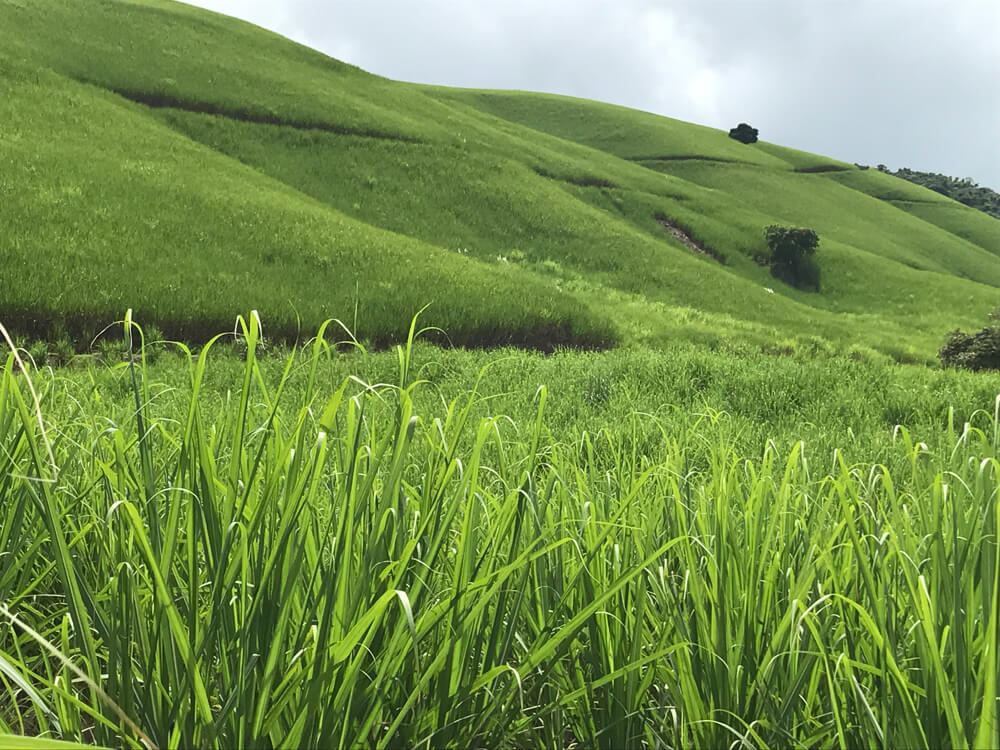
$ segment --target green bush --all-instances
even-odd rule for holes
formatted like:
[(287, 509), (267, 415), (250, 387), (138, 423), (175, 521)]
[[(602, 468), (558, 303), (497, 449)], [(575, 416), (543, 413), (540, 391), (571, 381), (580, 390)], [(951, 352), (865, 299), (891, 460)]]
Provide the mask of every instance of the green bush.
[[(957, 329), (950, 332), (938, 354), (940, 360), (943, 366), (972, 370), (1000, 370), (1000, 326), (987, 326), (975, 333), (967, 334)], [(996, 319), (1000, 308), (989, 317)]]
[(765, 230), (765, 236), (770, 252), (770, 267), (773, 276), (793, 286), (818, 291), (820, 286), (820, 269), (814, 258), (819, 239), (815, 231), (805, 228), (770, 225)]
[(42, 341), (35, 341), (27, 348), (26, 353), (33, 362), (36, 369), (46, 366), (48, 353), (46, 343)]
[(757, 143), (759, 130), (746, 123), (741, 123), (736, 127), (731, 129), (729, 132), (730, 137), (745, 144)]

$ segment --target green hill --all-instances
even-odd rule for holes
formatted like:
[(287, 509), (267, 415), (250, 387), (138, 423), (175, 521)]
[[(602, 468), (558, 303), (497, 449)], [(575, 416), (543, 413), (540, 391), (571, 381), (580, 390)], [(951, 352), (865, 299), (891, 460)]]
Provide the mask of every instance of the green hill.
[[(817, 336), (837, 350), (870, 346), (902, 359), (929, 361), (947, 330), (977, 324), (1000, 298), (1000, 222), (902, 179), (771, 144), (742, 145), (716, 130), (606, 104), (543, 94), (449, 89), (388, 81), (243, 22), (173, 2), (109, 0), (0, 0), (0, 253), (0, 320), (23, 335), (44, 336), (63, 330), (84, 338), (133, 308), (137, 318), (192, 341), (229, 327), (236, 314), (256, 307), (273, 337), (309, 336), (323, 318), (338, 317), (374, 343), (401, 338), (414, 311), (431, 302), (424, 320), (443, 329), (454, 344), (605, 347), (619, 343), (741, 339), (769, 348)], [(784, 286), (754, 259), (765, 250), (762, 228), (773, 223), (805, 225), (819, 232), (820, 293)], [(693, 252), (677, 235), (693, 239), (706, 253)]]
[[(38, 358), (9, 353), (0, 369), (0, 747), (252, 747), (987, 747), (996, 746), (1000, 374), (892, 364), (930, 362), (949, 329), (978, 327), (1000, 297), (1000, 221), (901, 178), (769, 143), (739, 144), (721, 131), (596, 102), (534, 93), (462, 90), (387, 81), (248, 24), (167, 0), (0, 0), (0, 322)], [(763, 232), (769, 224), (802, 225), (818, 232), (819, 291), (800, 291), (770, 275)], [(241, 345), (136, 349), (115, 322), (131, 307), (140, 324), (198, 344), (244, 316)], [(393, 351), (341, 350), (318, 341), (263, 357), (254, 308), (269, 339), (309, 339), (332, 316), (376, 347), (404, 339)], [(95, 356), (63, 363), (108, 326)], [(444, 329), (407, 336), (416, 311), (420, 324)]]

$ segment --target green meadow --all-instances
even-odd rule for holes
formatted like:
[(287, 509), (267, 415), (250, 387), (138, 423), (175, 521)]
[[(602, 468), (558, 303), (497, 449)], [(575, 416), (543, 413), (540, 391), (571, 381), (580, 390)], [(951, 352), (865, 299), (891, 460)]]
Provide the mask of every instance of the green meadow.
[[(457, 89), (389, 81), (237, 20), (167, 0), (0, 0), (0, 648), (0, 746), (24, 748), (576, 748), (995, 747), (1000, 745), (1000, 514), (1000, 373), (940, 369), (936, 354), (949, 330), (978, 328), (1000, 299), (1000, 221), (901, 178), (771, 143), (740, 144), (722, 131), (603, 103), (538, 93)], [(797, 290), (770, 275), (763, 229), (775, 223), (816, 230), (819, 291)]]

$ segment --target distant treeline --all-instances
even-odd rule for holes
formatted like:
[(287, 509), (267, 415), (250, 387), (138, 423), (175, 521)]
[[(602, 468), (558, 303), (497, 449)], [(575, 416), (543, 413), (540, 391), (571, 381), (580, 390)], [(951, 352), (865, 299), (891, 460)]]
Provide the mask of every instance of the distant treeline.
[(1000, 194), (989, 188), (980, 186), (970, 178), (957, 178), (937, 173), (925, 172), (902, 168), (894, 172), (882, 164), (876, 166), (881, 171), (897, 176), (940, 193), (971, 207), (975, 208), (1000, 219)]

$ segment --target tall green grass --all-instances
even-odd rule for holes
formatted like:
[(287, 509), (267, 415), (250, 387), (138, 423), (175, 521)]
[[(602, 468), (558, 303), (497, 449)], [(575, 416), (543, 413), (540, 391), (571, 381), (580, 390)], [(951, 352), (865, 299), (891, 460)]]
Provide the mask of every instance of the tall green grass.
[[(853, 463), (850, 440), (832, 454), (766, 442), (739, 453), (723, 413), (706, 408), (682, 412), (667, 426), (648, 414), (620, 415), (615, 427), (555, 433), (546, 427), (555, 396), (545, 384), (535, 390), (532, 412), (514, 420), (486, 411), (476, 388), (417, 409), (424, 389), (412, 339), (398, 349), (396, 375), (379, 383), (349, 376), (330, 386), (323, 375), (341, 357), (319, 337), (306, 353), (276, 368), (261, 358), (257, 317), (242, 324), (246, 358), (228, 394), (207, 398), (216, 343), (188, 359), (182, 408), (160, 409), (165, 398), (140, 351), (120, 368), (122, 392), (72, 387), (64, 378), (33, 372), (41, 422), (25, 375), (11, 355), (0, 379), (0, 600), (4, 605), (0, 645), (0, 731), (106, 745), (184, 747), (565, 747), (786, 746), (991, 747), (997, 744), (998, 524), (998, 409), (948, 419), (931, 439), (899, 427), (893, 438), (901, 461), (894, 465)], [(125, 397), (134, 404), (126, 420), (110, 403)], [(644, 449), (637, 436), (648, 429), (661, 434)]]

